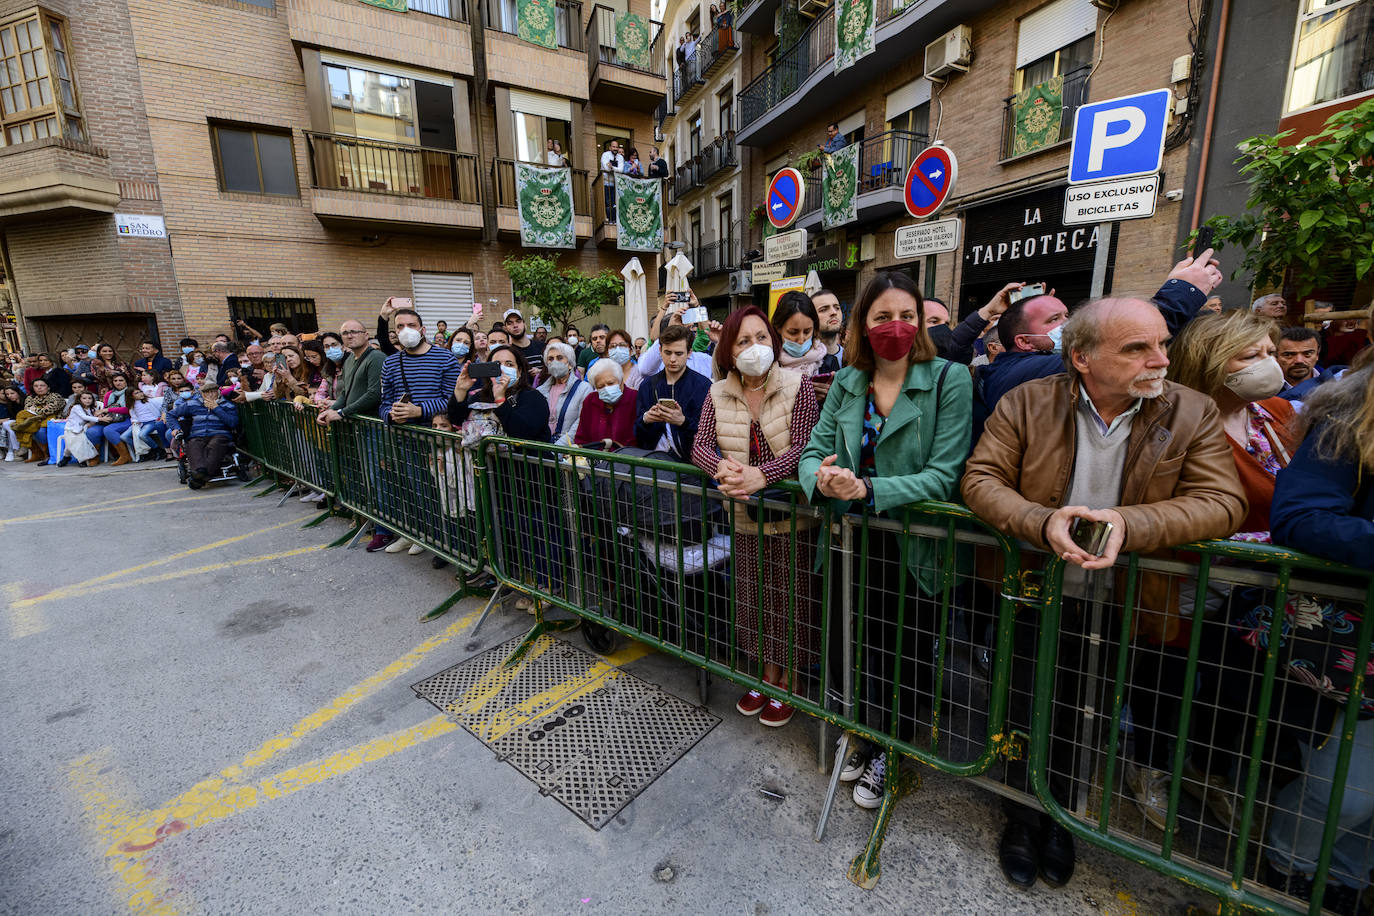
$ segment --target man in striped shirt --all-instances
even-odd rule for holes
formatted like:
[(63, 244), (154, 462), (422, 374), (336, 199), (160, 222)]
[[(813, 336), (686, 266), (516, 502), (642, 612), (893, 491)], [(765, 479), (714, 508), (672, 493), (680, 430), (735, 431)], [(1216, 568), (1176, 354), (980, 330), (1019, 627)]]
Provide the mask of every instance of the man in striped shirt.
[[(421, 318), (413, 309), (399, 308), (390, 319), (398, 337), (399, 349), (384, 360), (381, 382), (382, 394), (378, 415), (387, 423), (428, 426), (434, 414), (445, 412), (460, 372), (458, 361), (448, 349), (433, 346), (428, 340)], [(424, 456), (407, 448), (400, 448), (397, 455), (400, 465), (390, 472), (383, 470), (379, 501), (385, 512), (396, 494), (404, 488), (411, 490), (432, 484), (424, 465)], [(415, 555), (424, 551), (378, 525), (366, 550), (373, 552), (383, 549), (393, 553), (408, 550)]]

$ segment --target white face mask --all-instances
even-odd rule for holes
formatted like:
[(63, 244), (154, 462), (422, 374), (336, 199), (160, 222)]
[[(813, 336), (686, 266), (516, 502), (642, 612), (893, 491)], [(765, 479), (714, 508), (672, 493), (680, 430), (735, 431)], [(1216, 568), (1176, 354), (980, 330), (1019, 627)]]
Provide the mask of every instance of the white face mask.
[(421, 332), (417, 329), (409, 327), (405, 327), (397, 330), (397, 337), (402, 346), (407, 349), (412, 349), (418, 346), (423, 339)]
[(608, 385), (597, 390), (598, 397), (606, 404), (611, 405), (615, 404), (620, 400), (622, 393), (622, 389), (617, 385)]
[(561, 379), (567, 376), (570, 371), (570, 367), (567, 362), (560, 360), (558, 361), (550, 361), (546, 362), (546, 367), (551, 376), (556, 379)]
[(1248, 403), (1273, 397), (1281, 391), (1284, 381), (1284, 374), (1282, 368), (1274, 357), (1268, 357), (1227, 376), (1224, 382), (1225, 387), (1242, 400)]
[(740, 372), (746, 375), (756, 377), (765, 375), (773, 364), (774, 356), (772, 347), (757, 343), (750, 346), (737, 355), (735, 361)]

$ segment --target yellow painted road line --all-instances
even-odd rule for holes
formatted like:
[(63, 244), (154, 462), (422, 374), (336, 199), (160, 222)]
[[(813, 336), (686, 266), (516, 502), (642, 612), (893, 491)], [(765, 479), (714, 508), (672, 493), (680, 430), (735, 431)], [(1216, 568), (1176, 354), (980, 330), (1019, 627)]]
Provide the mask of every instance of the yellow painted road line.
[(462, 633), (480, 616), (480, 610), (474, 610), (378, 672), (355, 684), (327, 705), (298, 721), (289, 731), (278, 734), (244, 757), (240, 765), (226, 769), (221, 775), (230, 779), (239, 777), (243, 771), (260, 765), (293, 746), (307, 735), (335, 718), (394, 679), (416, 667), (427, 655)]
[(3, 589), (7, 606), (6, 618), (10, 640), (17, 640), (46, 630), (48, 626), (47, 620), (40, 609), (28, 607), (18, 608), (14, 606), (22, 591), (20, 583), (8, 583)]
[(275, 530), (298, 523), (300, 518), (293, 518), (287, 521), (252, 532), (231, 537), (198, 547), (193, 548), (146, 563), (105, 574), (60, 588), (28, 600), (33, 601), (40, 598), (45, 601), (58, 600), (78, 594), (85, 594), (87, 589), (102, 583), (132, 575), (148, 569), (187, 558), (206, 551), (212, 550)]
[[(152, 491), (148, 493), (112, 499), (100, 498), (98, 502), (98, 509), (103, 511), (113, 506), (127, 502), (141, 500), (153, 496), (182, 491), (183, 487), (180, 486), (163, 490)], [(91, 503), (83, 503), (79, 505), (32, 515), (7, 519), (0, 519), (0, 525), (16, 522), (42, 520), (72, 511), (83, 510)]]
[(298, 556), (323, 549), (326, 545), (321, 544), (298, 548), (282, 552), (246, 558), (131, 580), (120, 580), (83, 588), (69, 587), (59, 596), (55, 592), (19, 600), (11, 604), (11, 609), (28, 608), (58, 598), (69, 599), (136, 585), (147, 585), (170, 581), (180, 578), (265, 562)]
[[(9, 523), (40, 521), (64, 521), (99, 513), (107, 513), (110, 507), (102, 504), (93, 504), (83, 507), (77, 507), (37, 518), (13, 519), (8, 522), (0, 521), (0, 528)], [(120, 506), (115, 508), (124, 510), (162, 505), (217, 498), (222, 493), (211, 493), (193, 496), (189, 495), (158, 500), (152, 500), (141, 503), (137, 506)]]
[(186, 796), (143, 815), (134, 826), (111, 844), (104, 854), (111, 860), (136, 859), (168, 836), (206, 825), (256, 807), (264, 801), (280, 798), (392, 755), (453, 731), (460, 727), (441, 715), (436, 715), (419, 723), (296, 767), (292, 767), (248, 785), (226, 784)]
[[(132, 794), (131, 788), (115, 766), (113, 750), (107, 747), (70, 763), (67, 784), (77, 798), (102, 848), (121, 841), (135, 821), (132, 804), (127, 800)], [(150, 916), (171, 916), (186, 909), (187, 901), (173, 897), (163, 882), (149, 871), (143, 863), (133, 858), (126, 857), (112, 866), (121, 881), (121, 896), (133, 912)], [(164, 828), (162, 836), (169, 835)]]

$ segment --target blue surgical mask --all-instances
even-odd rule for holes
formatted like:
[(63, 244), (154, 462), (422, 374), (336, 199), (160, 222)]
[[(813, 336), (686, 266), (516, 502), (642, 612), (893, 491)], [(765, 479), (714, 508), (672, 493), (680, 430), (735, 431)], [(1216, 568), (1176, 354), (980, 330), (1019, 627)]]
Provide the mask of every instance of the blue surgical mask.
[(517, 383), (519, 378), (519, 373), (517, 368), (505, 366), (501, 366), (501, 371), (508, 385), (513, 385)]
[(194, 391), (183, 391), (178, 394), (178, 397), (183, 400), (187, 400), (191, 399), (194, 395)]
[(454, 355), (459, 358), (465, 358), (470, 352), (470, 348), (468, 344), (461, 342), (452, 344), (451, 350)]
[(188, 355), (194, 352), (194, 348), (189, 346), (181, 346), (181, 352), (186, 355)]
[(1063, 332), (1063, 325), (1061, 324), (1047, 332), (1047, 335), (1050, 339), (1053, 345), (1052, 352), (1057, 355), (1063, 352), (1062, 338)]
[(598, 396), (605, 404), (610, 405), (616, 404), (620, 399), (622, 395), (622, 389), (617, 385), (609, 385), (598, 390)]
[(609, 358), (621, 365), (628, 363), (630, 356), (630, 352), (629, 348), (623, 345), (619, 345), (609, 348), (608, 353)]
[(333, 346), (326, 349), (325, 354), (331, 361), (338, 363), (344, 360), (345, 352), (341, 346)]
[(784, 351), (790, 356), (796, 358), (800, 358), (810, 351), (813, 345), (813, 339), (809, 338), (804, 342), (799, 344), (789, 340), (785, 340), (782, 345)]

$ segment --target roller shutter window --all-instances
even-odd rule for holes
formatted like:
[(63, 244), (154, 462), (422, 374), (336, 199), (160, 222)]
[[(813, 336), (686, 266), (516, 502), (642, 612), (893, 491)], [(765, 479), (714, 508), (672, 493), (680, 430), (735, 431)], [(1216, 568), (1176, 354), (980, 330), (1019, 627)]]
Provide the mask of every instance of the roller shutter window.
[(467, 323), (472, 316), (474, 297), (472, 274), (412, 271), (412, 297), (415, 310), (419, 313), (427, 333), (432, 337), (440, 320), (444, 320), (450, 333)]
[(885, 121), (891, 122), (910, 111), (930, 101), (931, 95), (931, 83), (923, 77), (915, 80), (893, 91), (886, 96), (885, 109)]
[(1095, 32), (1097, 22), (1097, 10), (1089, 0), (1056, 0), (1021, 19), (1018, 32), (1016, 66), (1018, 70)]
[(510, 106), (513, 111), (525, 113), (567, 122), (573, 121), (571, 103), (569, 99), (511, 88), (510, 93)]

